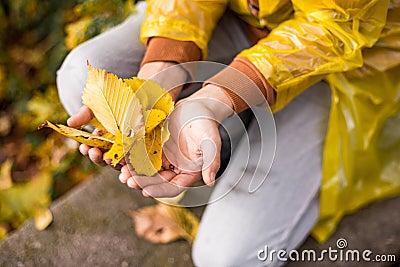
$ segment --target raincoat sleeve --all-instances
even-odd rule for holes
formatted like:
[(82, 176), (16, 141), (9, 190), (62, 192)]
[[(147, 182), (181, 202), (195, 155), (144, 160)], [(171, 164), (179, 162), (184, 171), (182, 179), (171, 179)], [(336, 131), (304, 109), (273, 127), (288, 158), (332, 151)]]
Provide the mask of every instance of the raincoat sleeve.
[[(208, 42), (216, 25), (223, 14), (227, 6), (227, 0), (198, 0), (194, 1), (188, 0), (149, 0), (146, 14), (146, 18), (141, 29), (141, 40), (146, 43), (150, 40), (150, 44), (156, 49), (156, 41), (158, 51), (165, 50), (174, 51), (170, 47), (175, 47), (183, 53), (189, 53), (184, 61), (188, 61), (195, 57), (191, 54), (201, 55), (199, 59), (206, 59)], [(169, 45), (169, 49), (160, 49), (160, 46), (164, 47)], [(197, 46), (200, 51), (195, 51)]]
[[(268, 93), (271, 86), (274, 92), (273, 103), (270, 103), (272, 110), (276, 111), (282, 108), (296, 96), (309, 87), (324, 78), (327, 74), (351, 70), (364, 65), (361, 51), (363, 47), (371, 47), (378, 39), (385, 24), (389, 0), (360, 0), (356, 1), (332, 0), (318, 0), (314, 1), (300, 0), (292, 0), (295, 14), (293, 18), (282, 23), (272, 30), (269, 35), (250, 48), (241, 52), (235, 59), (231, 66), (240, 70), (245, 65), (258, 71), (265, 80), (263, 83), (255, 81), (259, 88), (265, 84), (261, 89)], [(239, 87), (228, 93), (232, 95), (233, 102), (239, 101), (237, 95), (246, 95), (242, 91), (247, 89)], [(235, 106), (241, 106), (237, 102)], [(221, 85), (221, 81), (216, 82)]]

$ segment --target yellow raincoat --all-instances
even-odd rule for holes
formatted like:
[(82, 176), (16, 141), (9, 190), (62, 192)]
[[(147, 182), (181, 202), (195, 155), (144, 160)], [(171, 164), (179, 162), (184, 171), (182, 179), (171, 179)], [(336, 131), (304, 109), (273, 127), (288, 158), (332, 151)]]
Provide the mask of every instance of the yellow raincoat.
[(247, 0), (237, 0), (225, 1), (154, 0), (149, 2), (147, 17), (142, 27), (141, 39), (145, 40), (149, 37), (158, 36), (185, 41), (194, 41), (202, 51), (205, 60), (207, 56), (207, 44), (215, 27), (226, 8), (230, 8), (249, 24), (260, 27), (266, 27), (271, 31), (269, 35), (250, 48), (238, 54), (249, 59), (263, 75), (276, 92), (276, 103), (271, 107), (274, 112), (280, 110), (295, 97), (312, 85), (322, 80), (328, 81), (332, 90), (332, 104), (323, 157), (323, 178), (320, 194), (320, 218), (313, 230), (313, 236), (320, 242), (324, 242), (335, 229), (337, 224), (344, 214), (349, 213), (373, 201), (400, 194), (400, 0), (316, 0), (312, 1), (300, 0), (259, 0), (259, 12), (257, 17), (250, 14)]

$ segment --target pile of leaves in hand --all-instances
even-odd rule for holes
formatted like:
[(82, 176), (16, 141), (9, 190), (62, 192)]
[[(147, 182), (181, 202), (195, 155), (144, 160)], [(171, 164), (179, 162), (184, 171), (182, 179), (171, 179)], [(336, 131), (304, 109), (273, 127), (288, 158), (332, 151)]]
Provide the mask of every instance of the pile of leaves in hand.
[(48, 121), (38, 127), (40, 128), (49, 127), (65, 136), (87, 145), (108, 150), (104, 155), (104, 160), (111, 159), (111, 165), (115, 166), (124, 158), (131, 164), (137, 174), (151, 176), (161, 169), (162, 161), (162, 147), (169, 137), (169, 131), (165, 120), (172, 111), (174, 106), (174, 102), (169, 92), (152, 80), (145, 80), (135, 77), (127, 79), (122, 79), (113, 74), (101, 69), (94, 68), (88, 62), (88, 72), (86, 84), (82, 96), (82, 103), (91, 109), (95, 118), (90, 122), (102, 135), (97, 135), (60, 124), (56, 125)]
[[(162, 164), (162, 148), (169, 136), (166, 118), (172, 112), (174, 105), (173, 99), (167, 91), (155, 82), (151, 80), (144, 80), (134, 77), (127, 79), (120, 79), (115, 75), (104, 70), (95, 68), (88, 63), (88, 74), (86, 84), (82, 96), (82, 102), (92, 110), (95, 117), (88, 123), (97, 128), (99, 134), (95, 134), (79, 129), (72, 128), (61, 124), (54, 124), (48, 121), (39, 126), (39, 130), (45, 127), (50, 128), (63, 135), (82, 143), (107, 150), (104, 154), (104, 160), (111, 159), (111, 164), (115, 166), (124, 158), (132, 167), (136, 173), (151, 176), (157, 173)], [(197, 218), (187, 209), (159, 203), (157, 205), (145, 207), (138, 210), (129, 212), (135, 223), (135, 231), (138, 236), (156, 243), (165, 243), (180, 239), (185, 239), (191, 243), (196, 235), (199, 223)]]

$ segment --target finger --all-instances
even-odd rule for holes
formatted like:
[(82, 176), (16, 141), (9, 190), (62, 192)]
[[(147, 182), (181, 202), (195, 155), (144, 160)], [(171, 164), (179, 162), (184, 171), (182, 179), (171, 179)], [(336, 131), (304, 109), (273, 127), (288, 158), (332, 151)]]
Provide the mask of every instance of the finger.
[(119, 180), (123, 183), (127, 183), (128, 180), (131, 176), (132, 178), (132, 175), (129, 169), (129, 166), (127, 165), (123, 165), (121, 169), (121, 173), (119, 175)]
[(98, 148), (94, 147), (89, 149), (88, 154), (89, 158), (97, 165), (101, 166), (105, 166), (108, 165), (104, 162), (103, 157), (103, 152)]
[(72, 115), (67, 121), (67, 124), (71, 127), (78, 127), (87, 124), (90, 120), (94, 118), (94, 115), (90, 108), (86, 107), (88, 106), (83, 105), (76, 114)]
[(123, 165), (122, 169), (121, 167), (121, 172), (124, 173), (130, 173), (129, 167), (126, 163), (126, 165)]
[(122, 172), (118, 175), (120, 176), (118, 177), (121, 183), (127, 183), (128, 179), (132, 177), (129, 172)]
[(128, 187), (133, 188), (139, 190), (141, 190), (141, 188), (135, 181), (133, 177), (129, 177), (131, 178), (128, 178), (127, 183)]
[(220, 167), (221, 138), (214, 138), (212, 139), (208, 139), (201, 142), (200, 146), (202, 153), (203, 162), (202, 171), (202, 176), (204, 181), (207, 185), (212, 186), (215, 181), (215, 177)]
[(167, 183), (175, 177), (176, 175), (174, 172), (170, 171), (162, 171), (157, 175), (152, 177), (142, 176), (136, 175), (132, 177), (132, 178), (137, 185), (141, 188), (147, 187), (147, 186), (160, 184), (165, 183)]
[(147, 197), (160, 198), (170, 197), (174, 197), (178, 195), (182, 192), (188, 187), (190, 186), (200, 178), (199, 173), (193, 174), (182, 173), (177, 175), (168, 183), (163, 183), (152, 185), (147, 186), (143, 188), (142, 194)]
[(79, 146), (79, 150), (82, 155), (87, 156), (88, 156), (88, 152), (91, 147), (85, 144), (82, 144)]
[(95, 128), (92, 133), (93, 134), (99, 136), (100, 136), (104, 133), (100, 130), (101, 129)]

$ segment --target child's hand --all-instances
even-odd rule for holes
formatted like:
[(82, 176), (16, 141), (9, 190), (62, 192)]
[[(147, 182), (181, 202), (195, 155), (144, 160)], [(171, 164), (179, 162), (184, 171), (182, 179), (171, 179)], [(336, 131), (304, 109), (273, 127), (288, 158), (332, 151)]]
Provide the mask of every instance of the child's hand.
[[(77, 127), (83, 126), (88, 124), (94, 117), (94, 115), (90, 108), (86, 107), (88, 106), (83, 105), (79, 110), (77, 113), (70, 117), (67, 121), (68, 126), (76, 128)], [(84, 156), (88, 156), (96, 165), (102, 166), (106, 166), (107, 164), (108, 163), (103, 160), (103, 155), (104, 151), (100, 150), (101, 149), (95, 147), (91, 147), (85, 144), (81, 144), (79, 148), (79, 150)], [(94, 130), (93, 134), (95, 134), (99, 131), (95, 130)]]
[(221, 141), (218, 129), (219, 123), (233, 112), (232, 108), (232, 104), (230, 100), (221, 89), (213, 85), (208, 85), (193, 95), (179, 102), (169, 118), (169, 123), (170, 137), (163, 147), (163, 169), (154, 177), (141, 176), (137, 174), (126, 165), (122, 169), (119, 178), (121, 182), (126, 183), (130, 187), (143, 190), (143, 195), (155, 197), (171, 197), (175, 196), (194, 183), (202, 178), (207, 185), (212, 185), (215, 180), (215, 176), (220, 166), (220, 159)]

